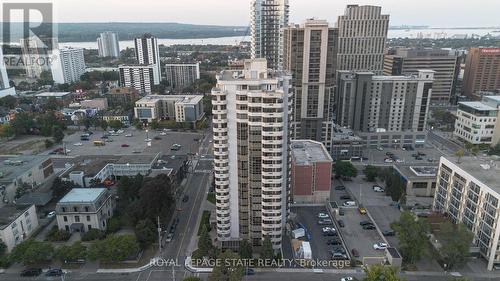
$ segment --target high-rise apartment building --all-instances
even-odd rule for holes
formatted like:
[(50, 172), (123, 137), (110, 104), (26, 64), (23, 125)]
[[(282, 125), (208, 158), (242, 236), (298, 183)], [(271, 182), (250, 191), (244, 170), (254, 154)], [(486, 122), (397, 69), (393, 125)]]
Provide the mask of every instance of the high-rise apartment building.
[[(432, 90), (434, 71), (430, 70), (420, 70), (417, 75), (403, 76), (376, 76), (371, 72), (359, 72), (339, 71), (337, 75), (336, 96), (336, 123), (341, 126), (349, 128), (357, 132), (368, 133), (367, 135), (359, 135), (369, 144), (386, 146), (391, 145), (412, 145), (412, 140), (417, 141), (409, 133), (406, 137), (402, 132), (421, 132), (425, 131)], [(384, 133), (393, 137), (377, 139), (377, 133)]]
[(98, 47), (98, 52), (100, 57), (112, 57), (116, 58), (120, 56), (119, 39), (117, 33), (111, 32), (102, 32), (104, 33), (100, 33), (100, 35), (97, 39)]
[[(20, 45), (27, 78), (39, 78), (43, 70), (44, 71), (50, 71), (51, 67), (51, 60), (50, 56), (52, 52), (38, 37), (20, 38)], [(58, 50), (58, 40), (55, 38), (53, 38), (51, 47)]]
[(8, 77), (4, 60), (2, 48), (0, 46), (0, 98), (10, 95), (16, 95), (15, 88), (10, 86), (10, 82), (8, 78)]
[(251, 5), (251, 58), (263, 58), (267, 59), (269, 68), (276, 70), (280, 70), (282, 66), (283, 46), (283, 28), (288, 25), (289, 15), (289, 5), (288, 0), (252, 0)]
[(141, 37), (137, 38), (136, 37), (134, 41), (135, 45), (135, 52), (137, 60), (140, 65), (153, 65), (157, 69), (154, 73), (155, 77), (155, 81), (161, 81), (161, 66), (160, 61), (159, 50), (157, 40), (158, 39), (150, 34), (145, 34)]
[(338, 17), (337, 25), (339, 32), (338, 49), (337, 66), (337, 70), (361, 71), (368, 71), (373, 72), (377, 75), (383, 74), (383, 65), (385, 46), (389, 23), (389, 15), (385, 15), (381, 14), (381, 7), (375, 6), (370, 6), (348, 5), (344, 14)]
[(478, 91), (492, 91), (500, 89), (500, 48), (471, 48), (466, 58), (463, 89), (464, 95), (471, 97)]
[(336, 58), (338, 29), (330, 28), (327, 21), (321, 20), (308, 20), (302, 25), (288, 26), (284, 31), (284, 69), (293, 74), (292, 85), (295, 92), (293, 105), (294, 109), (294, 116), (292, 124), (293, 139), (307, 139), (322, 142), (330, 151), (333, 131), (333, 110)]
[(84, 53), (82, 48), (61, 48), (53, 51), (54, 60), (52, 64), (52, 72), (53, 80), (57, 83), (61, 84), (68, 83), (72, 83), (80, 80), (81, 75), (85, 74), (85, 68)]
[(452, 93), (454, 85), (458, 78), (459, 70), (457, 66), (459, 63), (458, 56), (449, 54), (451, 51), (439, 49), (418, 49), (398, 48), (391, 51), (390, 54), (385, 56), (384, 61), (384, 75), (393, 76), (412, 74), (417, 74), (419, 70), (426, 69), (435, 71), (432, 93), (431, 103), (441, 105), (445, 105), (449, 104), (452, 97)]
[(120, 83), (120, 87), (130, 87), (135, 89), (141, 94), (148, 94), (152, 93), (152, 87), (159, 84), (158, 75), (156, 75), (157, 69), (154, 65), (119, 65)]
[(496, 266), (500, 265), (500, 241), (499, 237), (500, 229), (500, 184), (498, 175), (500, 171), (500, 164), (497, 158), (480, 156), (478, 157), (463, 157), (459, 159), (455, 157), (441, 157), (440, 160), (433, 206), (434, 211), (445, 214), (448, 219), (455, 223), (462, 223), (472, 232), (473, 236), (471, 248), (475, 248), (487, 262), (487, 270), (492, 270)]
[(165, 64), (164, 68), (165, 70), (165, 76), (171, 87), (175, 89), (181, 89), (188, 86), (192, 85), (197, 79), (200, 79), (199, 63), (181, 63), (179, 64)]
[(291, 117), (293, 93), (291, 89), (291, 75), (269, 70), (265, 59), (256, 59), (244, 61), (244, 70), (226, 70), (217, 75), (217, 86), (212, 90), (215, 176), (217, 227), (217, 236), (223, 247), (230, 247), (236, 241), (246, 239), (254, 245), (261, 245), (264, 238), (269, 236), (275, 249), (280, 249), (288, 211), (289, 189), (290, 140), (288, 124)]

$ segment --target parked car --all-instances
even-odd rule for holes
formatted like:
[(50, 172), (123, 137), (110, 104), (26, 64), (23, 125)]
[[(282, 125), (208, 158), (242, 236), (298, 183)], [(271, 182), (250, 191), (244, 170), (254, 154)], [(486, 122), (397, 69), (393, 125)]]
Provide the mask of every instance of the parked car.
[(353, 256), (357, 258), (358, 256), (359, 258), (359, 251), (357, 249), (353, 248), (352, 250), (351, 248), (351, 252)]
[(318, 218), (323, 219), (330, 218), (328, 214), (321, 212), (322, 213), (318, 213)]
[(383, 148), (381, 147), (377, 147), (378, 152), (379, 151), (383, 151)]
[(174, 235), (173, 233), (169, 233), (166, 238), (165, 241), (166, 243), (170, 243), (172, 240)]
[(365, 230), (373, 230), (377, 228), (372, 224), (367, 224), (369, 225), (365, 225), (361, 227)]
[(361, 221), (359, 224), (362, 226), (371, 224), (372, 225), (374, 224), (370, 221)]
[(162, 138), (158, 136), (156, 136), (155, 135), (154, 140), (161, 140)]
[(47, 218), (52, 218), (56, 215), (55, 211), (52, 211), (47, 214)]
[(332, 225), (333, 223), (331, 219), (321, 219), (318, 221), (318, 225)]
[(337, 237), (336, 237), (332, 239), (330, 239), (327, 241), (327, 245), (340, 245), (342, 244), (341, 240)]
[(343, 200), (351, 200), (352, 199), (351, 196), (347, 195), (344, 195), (340, 196), (340, 199)]
[(244, 274), (247, 275), (254, 275), (255, 273), (255, 271), (251, 268), (246, 268)]
[(342, 191), (346, 189), (345, 186), (337, 186), (336, 185), (335, 190)]
[(182, 198), (182, 202), (188, 202), (189, 198), (189, 196), (188, 195), (184, 195), (183, 200)]
[(343, 204), (343, 206), (347, 206), (345, 207), (350, 206), (354, 206), (356, 205), (355, 201), (345, 201)]
[(341, 278), (341, 281), (352, 281), (356, 280), (352, 277), (348, 276), (349, 277), (345, 277)]
[(21, 276), (24, 277), (33, 277), (38, 276), (42, 273), (42, 269), (40, 268), (28, 268), (30, 269), (26, 269), (21, 272)]
[(129, 134), (125, 134), (125, 137), (132, 137), (133, 136), (130, 132)]
[(385, 192), (385, 189), (383, 187), (376, 185), (374, 185), (373, 188), (374, 191), (377, 192)]
[(345, 227), (345, 224), (343, 220), (338, 220), (338, 225), (341, 227)]
[(339, 212), (339, 216), (344, 216), (345, 214), (344, 210), (340, 209)]
[(393, 236), (395, 235), (395, 231), (393, 230), (387, 230), (382, 232), (384, 236)]
[(387, 158), (383, 161), (386, 163), (393, 163), (394, 162), (391, 158)]
[(64, 272), (60, 269), (52, 269), (48, 270), (45, 274), (45, 276), (60, 276), (64, 274)]
[(80, 146), (84, 145), (80, 142), (76, 142), (78, 143), (75, 143), (72, 145), (76, 146)]
[(380, 242), (375, 244), (374, 243), (373, 248), (376, 250), (383, 250), (387, 249), (388, 245), (386, 243)]
[(358, 208), (358, 210), (361, 215), (365, 215), (367, 213), (366, 208), (365, 208), (361, 206)]
[(130, 145), (126, 144), (122, 144), (121, 147), (127, 148), (125, 147), (130, 147)]

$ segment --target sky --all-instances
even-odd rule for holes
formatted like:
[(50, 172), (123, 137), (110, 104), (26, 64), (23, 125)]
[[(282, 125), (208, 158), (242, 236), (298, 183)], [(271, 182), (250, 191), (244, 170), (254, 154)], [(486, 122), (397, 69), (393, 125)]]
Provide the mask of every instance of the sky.
[[(53, 0), (55, 4), (57, 22), (173, 22), (199, 24), (228, 25), (249, 25), (249, 18), (250, 0)], [(390, 13), (390, 25), (428, 25), (434, 27), (449, 27), (500, 26), (500, 0), (366, 0), (352, 1), (344, 0), (289, 0), (290, 6), (290, 22), (295, 23), (302, 23), (305, 19), (313, 17), (334, 23), (338, 15), (343, 14), (346, 4), (367, 4), (383, 6), (383, 13)]]

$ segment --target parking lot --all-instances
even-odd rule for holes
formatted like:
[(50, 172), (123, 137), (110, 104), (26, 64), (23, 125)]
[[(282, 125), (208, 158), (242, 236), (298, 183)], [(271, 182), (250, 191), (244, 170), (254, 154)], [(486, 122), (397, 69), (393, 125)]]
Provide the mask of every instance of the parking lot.
[[(397, 208), (391, 205), (392, 200), (389, 196), (385, 196), (385, 193), (377, 192), (373, 191), (373, 185), (377, 184), (378, 185), (384, 187), (383, 183), (374, 183), (363, 181), (363, 174), (349, 181), (343, 182), (343, 184), (351, 195), (367, 209), (376, 224), (382, 232), (385, 231), (390, 230), (390, 224), (399, 220), (400, 212)], [(396, 236), (385, 237), (389, 243), (390, 246), (397, 247), (398, 243)], [(378, 241), (382, 241), (379, 234), (378, 236)], [(369, 216), (362, 216), (367, 218)]]
[[(340, 229), (345, 240), (347, 249), (350, 251), (354, 248), (358, 251), (360, 256), (357, 259), (361, 261), (367, 261), (371, 258), (375, 258), (384, 257), (385, 255), (384, 251), (373, 249), (373, 244), (384, 241), (376, 230), (366, 230), (361, 227), (360, 222), (365, 221), (370, 221), (369, 215), (362, 215), (358, 210), (358, 206), (348, 207), (344, 207), (339, 207), (344, 213), (337, 218), (344, 222), (345, 226)], [(347, 189), (343, 191), (332, 189), (332, 200), (336, 201), (339, 206), (347, 200), (341, 198), (341, 196), (349, 195), (353, 200), (357, 198), (347, 186)], [(364, 207), (369, 208), (366, 204), (363, 204)]]
[[(319, 225), (318, 224), (319, 219), (317, 215), (321, 212), (328, 213), (325, 207), (293, 207), (291, 211), (297, 214), (296, 221), (299, 222), (305, 226), (309, 232), (311, 236), (311, 240), (309, 241), (311, 246), (312, 254), (313, 259), (326, 260), (330, 260), (331, 258), (330, 250), (334, 247), (343, 247), (339, 246), (327, 245), (327, 241), (334, 238), (334, 236), (323, 236), (322, 229), (324, 227), (328, 225)], [(329, 225), (327, 226), (334, 227), (338, 232), (338, 227), (334, 225)]]
[[(68, 136), (63, 140), (66, 147), (69, 151), (68, 155), (72, 156), (81, 155), (129, 155), (135, 153), (155, 154), (161, 152), (164, 154), (178, 154), (197, 153), (199, 148), (199, 140), (203, 139), (203, 134), (195, 132), (176, 132), (172, 131), (166, 132), (137, 130), (134, 128), (129, 128), (119, 135), (112, 135), (108, 132), (98, 131), (93, 131), (89, 141), (84, 141), (80, 140), (80, 136), (85, 132), (81, 131)], [(93, 141), (105, 141), (105, 146), (95, 146)], [(181, 144), (178, 151), (171, 150), (172, 144)], [(107, 140), (100, 138), (105, 134), (109, 135)], [(151, 139), (151, 146), (148, 146), (147, 138)]]

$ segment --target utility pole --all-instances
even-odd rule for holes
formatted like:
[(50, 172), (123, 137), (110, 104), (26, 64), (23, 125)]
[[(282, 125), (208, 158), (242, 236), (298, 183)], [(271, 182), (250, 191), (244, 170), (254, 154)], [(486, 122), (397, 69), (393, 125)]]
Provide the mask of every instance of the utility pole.
[(159, 247), (158, 249), (161, 256), (161, 234), (162, 228), (161, 230), (160, 220), (159, 216), (157, 216), (158, 230), (158, 240), (159, 244), (158, 247)]

